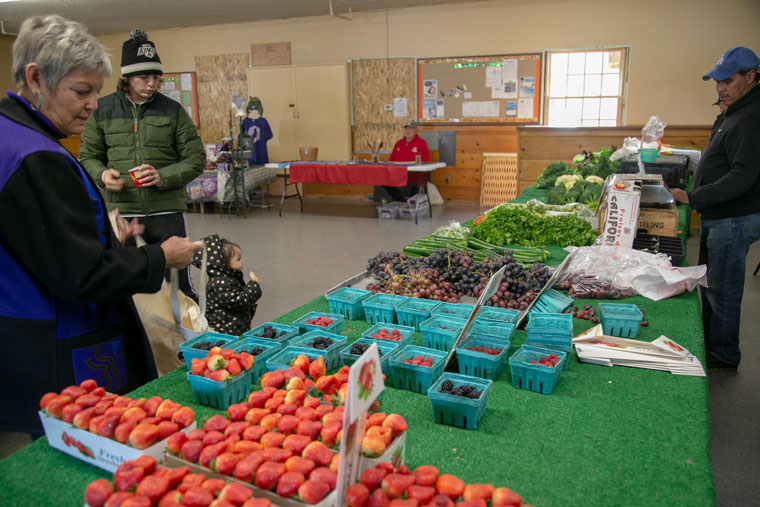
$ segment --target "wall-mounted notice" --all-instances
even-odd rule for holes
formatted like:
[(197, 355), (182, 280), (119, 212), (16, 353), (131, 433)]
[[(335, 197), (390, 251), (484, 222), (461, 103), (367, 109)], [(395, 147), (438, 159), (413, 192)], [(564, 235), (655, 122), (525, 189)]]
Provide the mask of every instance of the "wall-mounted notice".
[[(541, 54), (530, 54), (418, 59), (418, 119), (433, 122), (484, 122), (519, 123), (524, 124), (539, 123), (539, 102), (536, 98), (536, 90), (541, 84)], [(528, 102), (517, 102), (523, 98), (528, 99), (533, 110), (528, 110)], [(437, 102), (434, 115), (432, 104), (434, 97)]]
[(186, 72), (182, 73), (164, 73), (162, 76), (162, 84), (159, 91), (173, 100), (180, 103), (187, 112), (196, 127), (199, 128), (198, 100), (197, 95), (196, 76), (196, 72)]

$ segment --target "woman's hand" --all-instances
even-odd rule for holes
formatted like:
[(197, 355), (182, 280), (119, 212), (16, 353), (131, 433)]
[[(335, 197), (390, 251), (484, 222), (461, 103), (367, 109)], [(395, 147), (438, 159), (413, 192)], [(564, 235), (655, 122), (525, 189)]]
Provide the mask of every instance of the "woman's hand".
[(184, 238), (173, 236), (162, 242), (161, 247), (164, 252), (166, 267), (169, 268), (183, 269), (189, 265), (195, 252), (201, 251), (203, 247), (203, 243), (199, 241), (195, 242), (191, 242), (188, 238)]

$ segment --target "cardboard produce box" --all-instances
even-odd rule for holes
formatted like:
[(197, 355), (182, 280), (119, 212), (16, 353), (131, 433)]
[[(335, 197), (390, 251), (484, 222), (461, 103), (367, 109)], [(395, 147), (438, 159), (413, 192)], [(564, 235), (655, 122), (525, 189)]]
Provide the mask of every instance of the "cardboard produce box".
[(605, 191), (600, 198), (600, 205), (597, 211), (599, 218), (599, 231), (604, 245), (615, 246), (632, 247), (638, 225), (640, 202), (640, 191), (633, 180), (615, 178), (605, 186)]
[[(254, 498), (268, 499), (274, 504), (283, 507), (305, 507), (310, 505), (292, 498), (285, 498), (280, 496), (274, 491), (262, 489), (253, 484), (225, 475), (220, 474), (210, 469), (201, 466), (196, 463), (189, 462), (171, 453), (167, 452), (162, 464), (170, 468), (175, 468), (183, 466), (188, 466), (191, 473), (202, 474), (209, 478), (216, 478), (224, 480), (228, 482), (236, 482), (247, 487), (253, 492)], [(336, 496), (336, 491), (332, 490), (324, 499), (311, 507), (331, 507), (337, 505)]]
[[(119, 442), (77, 427), (49, 415), (42, 409), (39, 414), (48, 443), (52, 447), (83, 461), (112, 473), (125, 461), (132, 460), (144, 454), (154, 457), (158, 462), (162, 461), (168, 437), (145, 449), (140, 450)], [(196, 421), (180, 431), (188, 432), (196, 428)]]
[(655, 208), (641, 207), (639, 216), (638, 229), (645, 229), (647, 234), (661, 236), (674, 237), (678, 237), (678, 211), (676, 205), (671, 203), (662, 208)]

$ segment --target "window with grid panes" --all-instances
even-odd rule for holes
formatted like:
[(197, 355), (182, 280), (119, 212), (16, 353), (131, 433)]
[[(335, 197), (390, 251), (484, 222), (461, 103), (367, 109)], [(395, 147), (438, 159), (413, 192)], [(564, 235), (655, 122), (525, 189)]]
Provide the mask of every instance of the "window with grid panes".
[(544, 105), (544, 123), (549, 126), (560, 127), (592, 127), (617, 126), (622, 124), (624, 91), (627, 78), (628, 48), (606, 48), (585, 50), (547, 51), (547, 74)]

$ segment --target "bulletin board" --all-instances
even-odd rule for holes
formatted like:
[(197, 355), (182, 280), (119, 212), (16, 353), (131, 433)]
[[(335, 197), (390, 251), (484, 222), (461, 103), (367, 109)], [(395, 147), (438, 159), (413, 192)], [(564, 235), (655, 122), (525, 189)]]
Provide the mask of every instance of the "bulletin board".
[(487, 123), (536, 124), (540, 122), (539, 109), (541, 85), (541, 53), (527, 54), (418, 59), (418, 120), (427, 123)]
[(162, 84), (160, 90), (166, 96), (180, 103), (191, 117), (196, 128), (200, 126), (198, 110), (198, 104), (196, 80), (196, 72), (184, 72), (182, 73), (164, 73), (162, 76)]

